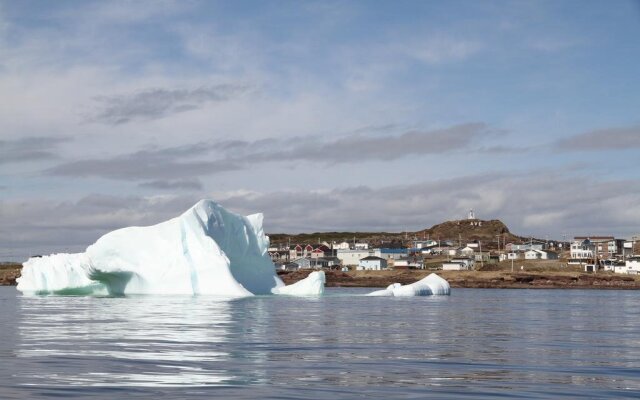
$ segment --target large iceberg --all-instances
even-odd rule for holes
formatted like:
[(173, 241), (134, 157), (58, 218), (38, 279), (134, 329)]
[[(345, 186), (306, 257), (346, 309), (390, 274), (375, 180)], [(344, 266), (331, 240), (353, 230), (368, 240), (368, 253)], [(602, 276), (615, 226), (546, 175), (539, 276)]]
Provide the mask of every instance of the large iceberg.
[[(267, 253), (269, 238), (263, 233), (262, 214), (243, 216), (232, 213), (211, 200), (202, 200), (180, 216), (153, 226), (124, 228), (108, 233), (100, 238), (83, 253), (71, 254), (64, 253), (32, 258), (25, 262), (16, 289), (28, 294), (97, 294), (114, 295), (137, 294), (178, 294), (195, 295), (202, 294), (235, 297), (269, 294), (299, 296), (320, 295), (324, 293), (325, 273), (317, 270), (302, 280), (286, 287), (276, 274), (274, 266)], [(432, 273), (427, 277), (410, 285), (395, 284), (368, 295), (374, 296), (405, 296), (450, 294), (449, 282)]]
[[(24, 293), (100, 293), (116, 295), (129, 294), (207, 294), (227, 296), (245, 296), (272, 293), (272, 289), (282, 288), (285, 284), (276, 276), (274, 266), (267, 253), (269, 241), (262, 228), (263, 214), (241, 216), (228, 211), (218, 204), (209, 200), (202, 200), (178, 217), (153, 226), (124, 228), (106, 234), (80, 254), (58, 254), (30, 259), (25, 263), (17, 288)], [(313, 284), (309, 287), (315, 293), (319, 291)], [(305, 294), (296, 289), (296, 294)]]

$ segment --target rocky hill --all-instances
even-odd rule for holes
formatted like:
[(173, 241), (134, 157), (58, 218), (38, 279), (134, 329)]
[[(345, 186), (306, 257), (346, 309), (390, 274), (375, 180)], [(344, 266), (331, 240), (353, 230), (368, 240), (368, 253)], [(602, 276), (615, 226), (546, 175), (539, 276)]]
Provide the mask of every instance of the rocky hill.
[(432, 226), (434, 227), (417, 232), (416, 235), (420, 237), (427, 237), (434, 239), (468, 242), (468, 241), (479, 240), (486, 244), (493, 243), (497, 244), (499, 235), (501, 243), (515, 241), (519, 241), (521, 238), (511, 233), (506, 225), (501, 220), (490, 220), (467, 219), (463, 220), (448, 221)]
[(401, 232), (397, 233), (377, 232), (323, 232), (291, 235), (285, 234), (270, 234), (271, 244), (277, 244), (318, 243), (324, 241), (329, 242), (354, 241), (352, 240), (367, 242), (373, 247), (393, 247), (410, 246), (414, 239), (423, 239), (446, 240), (464, 243), (479, 239), (486, 248), (497, 248), (499, 235), (501, 247), (510, 242), (521, 242), (523, 238), (511, 233), (506, 225), (500, 220), (465, 219), (444, 222), (427, 229), (416, 232)]

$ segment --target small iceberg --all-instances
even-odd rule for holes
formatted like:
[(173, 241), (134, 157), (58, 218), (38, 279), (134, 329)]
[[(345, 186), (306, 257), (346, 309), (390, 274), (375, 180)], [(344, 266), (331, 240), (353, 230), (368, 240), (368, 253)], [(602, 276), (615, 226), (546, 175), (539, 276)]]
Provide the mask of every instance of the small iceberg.
[(374, 291), (366, 295), (368, 296), (384, 296), (407, 297), (418, 296), (441, 295), (450, 295), (450, 286), (447, 281), (436, 274), (432, 273), (426, 277), (414, 283), (406, 285), (402, 285), (399, 283), (395, 283), (382, 290)]
[(314, 271), (305, 278), (297, 282), (290, 285), (273, 288), (271, 291), (273, 294), (282, 295), (302, 296), (317, 295), (321, 295), (324, 293), (325, 281), (325, 273), (322, 271)]

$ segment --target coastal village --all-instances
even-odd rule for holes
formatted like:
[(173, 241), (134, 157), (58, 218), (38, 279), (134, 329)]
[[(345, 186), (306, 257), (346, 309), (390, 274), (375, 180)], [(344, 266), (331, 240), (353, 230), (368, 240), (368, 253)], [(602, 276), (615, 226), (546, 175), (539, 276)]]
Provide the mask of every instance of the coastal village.
[(491, 270), (500, 266), (522, 271), (531, 266), (542, 267), (546, 266), (563, 267), (594, 273), (605, 271), (621, 274), (640, 274), (640, 236), (624, 239), (613, 236), (576, 236), (571, 240), (546, 240), (518, 237), (510, 233), (504, 224), (496, 220), (486, 221), (476, 218), (474, 211), (470, 210), (466, 219), (451, 221), (439, 225), (451, 228), (438, 233), (446, 236), (433, 237), (428, 230), (397, 238), (368, 241), (362, 239), (321, 241), (314, 243), (291, 243), (291, 237), (286, 241), (274, 242), (269, 253), (278, 271), (290, 271), (319, 269), (338, 270), (344, 272), (357, 271), (406, 270), (456, 271)]
[[(327, 232), (308, 234), (271, 234), (268, 253), (279, 276), (288, 284), (304, 279), (311, 271), (322, 270), (326, 273), (328, 286), (384, 287), (394, 282), (411, 283), (433, 272), (440, 274), (455, 287), (510, 288), (557, 288), (562, 287), (585, 288), (617, 288), (640, 289), (640, 235), (627, 238), (598, 235), (582, 235), (560, 240), (545, 240), (514, 235), (500, 220), (481, 220), (471, 209), (464, 219), (443, 222), (423, 231), (395, 233), (377, 232)], [(23, 266), (17, 262), (0, 262), (0, 285), (15, 285)]]

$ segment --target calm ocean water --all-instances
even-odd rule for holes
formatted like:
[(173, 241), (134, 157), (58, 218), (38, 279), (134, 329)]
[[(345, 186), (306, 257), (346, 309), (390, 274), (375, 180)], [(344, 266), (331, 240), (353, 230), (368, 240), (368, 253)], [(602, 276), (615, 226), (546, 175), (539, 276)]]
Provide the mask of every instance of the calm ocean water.
[(551, 398), (584, 396), (601, 398), (640, 397), (640, 291), (454, 289), (451, 297), (371, 298), (353, 296), (368, 291), (360, 289), (328, 289), (322, 298), (259, 297), (227, 301), (206, 297), (23, 297), (12, 287), (0, 287), (0, 398), (210, 398), (310, 398), (319, 399), (380, 398)]

